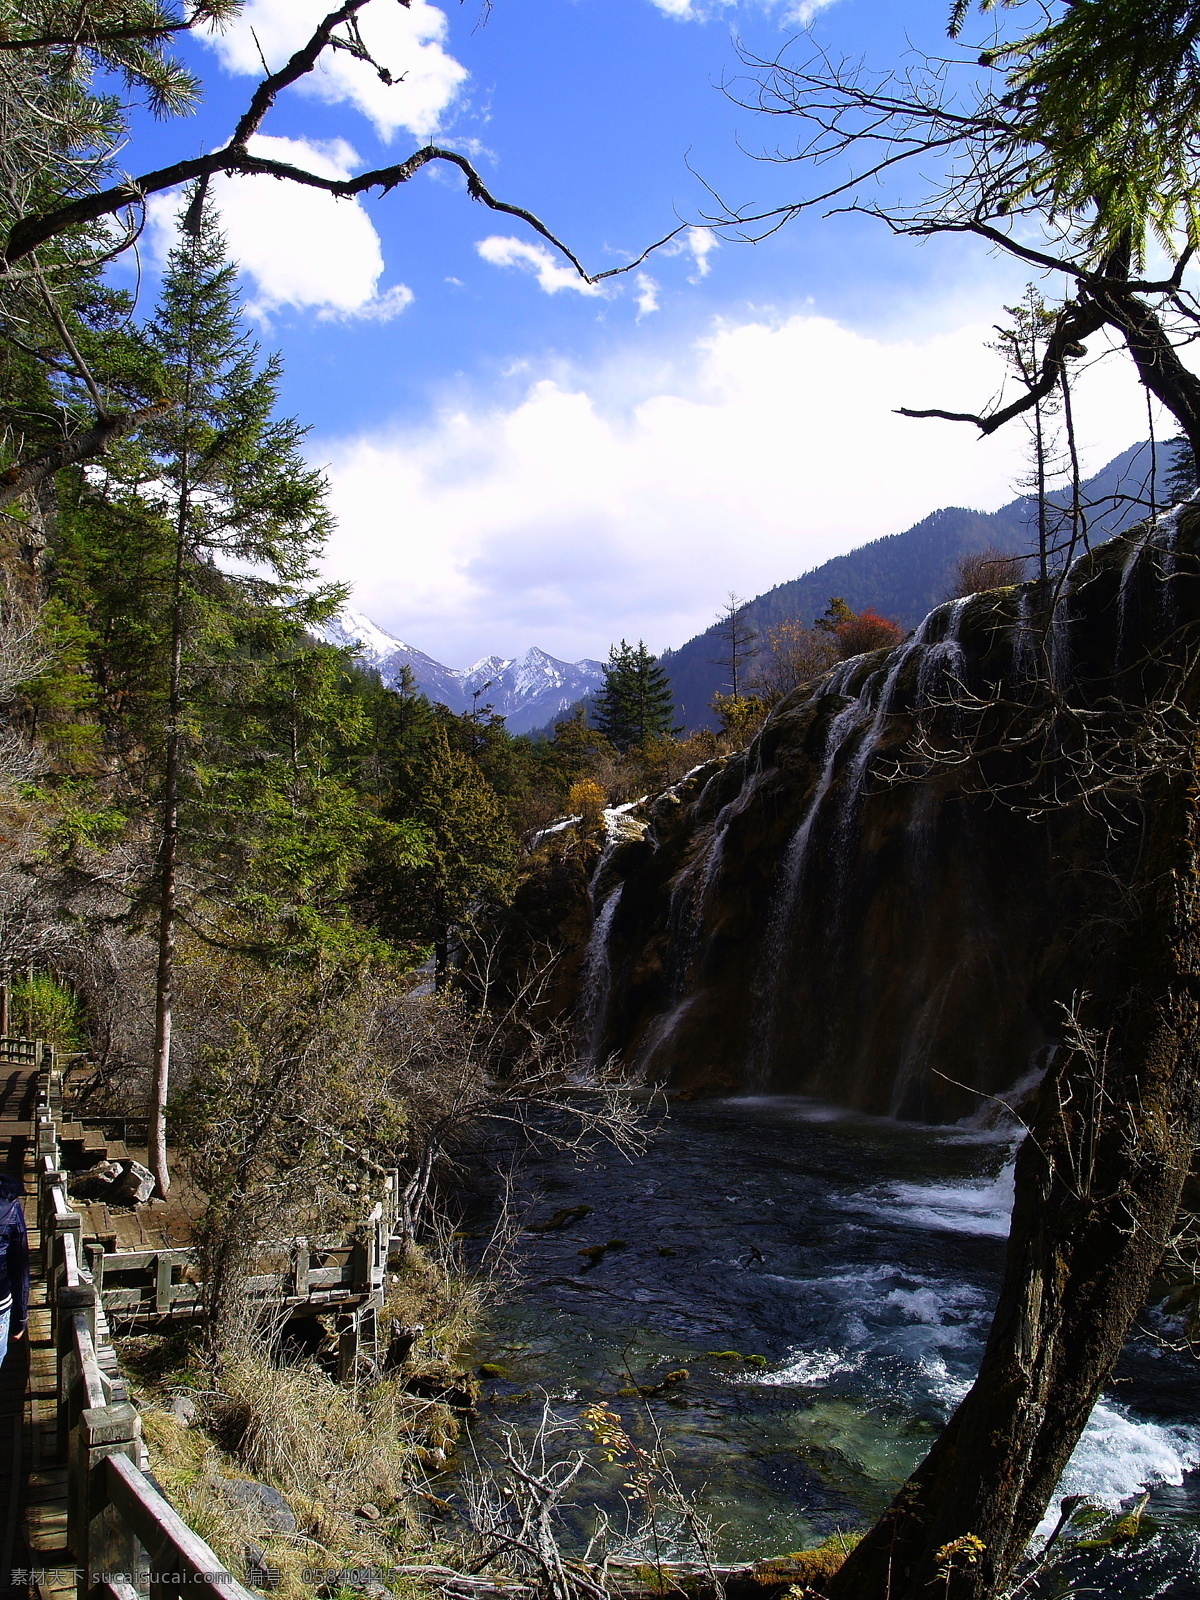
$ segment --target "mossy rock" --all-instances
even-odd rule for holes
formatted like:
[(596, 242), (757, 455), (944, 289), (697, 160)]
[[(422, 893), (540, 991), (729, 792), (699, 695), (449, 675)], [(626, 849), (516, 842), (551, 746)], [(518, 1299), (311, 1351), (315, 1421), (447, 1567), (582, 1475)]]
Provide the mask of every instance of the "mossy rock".
[(755, 1563), (753, 1573), (754, 1581), (766, 1589), (795, 1588), (804, 1591), (835, 1574), (861, 1539), (858, 1533), (837, 1533), (815, 1547)]

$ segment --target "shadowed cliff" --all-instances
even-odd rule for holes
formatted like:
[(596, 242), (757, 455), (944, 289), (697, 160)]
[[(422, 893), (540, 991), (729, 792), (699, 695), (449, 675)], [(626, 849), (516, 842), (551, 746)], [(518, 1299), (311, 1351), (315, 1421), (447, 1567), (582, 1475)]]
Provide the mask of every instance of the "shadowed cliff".
[(1171, 687), (1192, 664), (1176, 640), (1200, 612), (1192, 549), (1200, 514), (1191, 509), (1114, 538), (1076, 562), (1057, 599), (1030, 583), (940, 605), (896, 650), (858, 657), (782, 702), (746, 753), (705, 766), (642, 809), (642, 837), (611, 842), (591, 879), (592, 933), (577, 978), (578, 1029), (597, 1060), (617, 1055), (625, 1070), (683, 1091), (807, 1093), (868, 1111), (934, 1120), (958, 1118), (1046, 1064), (1075, 991), (1103, 977), (1108, 936), (1129, 867), (1122, 819), (1147, 771), (1188, 733), (1171, 720)]

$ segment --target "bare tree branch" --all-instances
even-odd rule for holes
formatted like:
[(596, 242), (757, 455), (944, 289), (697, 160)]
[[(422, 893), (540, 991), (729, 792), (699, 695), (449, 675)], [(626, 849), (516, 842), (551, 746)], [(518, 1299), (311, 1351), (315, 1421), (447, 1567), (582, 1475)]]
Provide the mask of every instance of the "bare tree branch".
[[(306, 43), (292, 55), (283, 68), (263, 80), (256, 88), (249, 105), (236, 126), (230, 142), (231, 149), (241, 146), (256, 132), (281, 91), (312, 71), (320, 55), (330, 42), (335, 28), (353, 18), (370, 0), (347, 0), (340, 8), (327, 14)], [(400, 0), (400, 4), (409, 5), (410, 0)]]
[(292, 165), (251, 155), (246, 146), (281, 92), (312, 71), (325, 47), (337, 44), (334, 29), (343, 24), (351, 24), (369, 0), (346, 0), (340, 8), (327, 14), (303, 47), (294, 53), (285, 66), (259, 83), (228, 144), (220, 150), (153, 170), (44, 213), (25, 216), (14, 224), (3, 253), (3, 266), (10, 267), (47, 240), (68, 230), (141, 203), (149, 195), (218, 173), (272, 176), (322, 190), (342, 199), (377, 190), (386, 195), (434, 160), (457, 166), (466, 178), (469, 196), (495, 211), (522, 220), (570, 262), (585, 282), (594, 283), (631, 270), (690, 225), (682, 222), (625, 265), (590, 274), (575, 253), (530, 210), (499, 199), (490, 192), (473, 164), (461, 153), (431, 144), (412, 153), (404, 161), (345, 179), (330, 179)]
[(0, 508), (8, 506), (49, 477), (64, 468), (100, 456), (117, 441), (148, 421), (170, 409), (174, 402), (159, 402), (154, 405), (119, 415), (99, 417), (91, 427), (66, 439), (60, 444), (25, 463), (11, 467), (0, 475)]
[(1066, 359), (1079, 353), (1079, 340), (1100, 330), (1111, 318), (1099, 304), (1092, 302), (1070, 302), (1059, 314), (1055, 328), (1048, 341), (1037, 378), (1016, 400), (989, 415), (952, 412), (936, 408), (926, 409), (898, 408), (898, 414), (913, 418), (935, 418), (973, 423), (985, 437), (997, 431), (1013, 418), (1029, 410), (1052, 391), (1058, 381)]

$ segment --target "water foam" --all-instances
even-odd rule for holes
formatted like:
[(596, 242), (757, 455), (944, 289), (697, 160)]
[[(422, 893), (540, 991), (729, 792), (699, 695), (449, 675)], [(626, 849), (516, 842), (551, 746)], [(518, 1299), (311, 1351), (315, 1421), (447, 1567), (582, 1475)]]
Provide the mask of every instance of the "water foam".
[(1103, 1398), (1096, 1406), (1060, 1480), (1053, 1503), (1037, 1532), (1048, 1533), (1057, 1519), (1057, 1502), (1065, 1495), (1082, 1494), (1113, 1508), (1157, 1484), (1181, 1485), (1186, 1474), (1200, 1467), (1200, 1426), (1170, 1425), (1136, 1419), (1119, 1402)]
[(863, 1356), (852, 1357), (834, 1350), (815, 1350), (797, 1355), (783, 1367), (776, 1370), (751, 1375), (746, 1381), (766, 1386), (785, 1387), (819, 1387), (836, 1375), (857, 1371), (862, 1364)]
[[(1200, 1468), (1200, 1427), (1183, 1424), (1165, 1424), (1139, 1419), (1118, 1401), (1106, 1396), (1095, 1405), (1086, 1427), (1062, 1475), (1036, 1534), (1047, 1537), (1059, 1519), (1059, 1501), (1070, 1495), (1080, 1495), (1114, 1510), (1157, 1485), (1181, 1485), (1186, 1474)], [(934, 1361), (926, 1368), (936, 1394), (949, 1416), (971, 1385)]]
[(926, 1230), (965, 1233), (983, 1237), (1006, 1238), (1009, 1232), (1015, 1189), (1015, 1155), (994, 1178), (947, 1184), (894, 1183), (875, 1193), (851, 1197), (849, 1204), (892, 1222)]

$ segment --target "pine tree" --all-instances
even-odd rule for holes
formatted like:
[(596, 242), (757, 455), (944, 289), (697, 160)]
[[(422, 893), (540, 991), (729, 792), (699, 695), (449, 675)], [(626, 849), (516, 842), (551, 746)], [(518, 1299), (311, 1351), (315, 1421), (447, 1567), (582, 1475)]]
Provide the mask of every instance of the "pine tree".
[(470, 738), (473, 731), (469, 717), (444, 716), (423, 697), (392, 696), (397, 703), (390, 748), (384, 752), (385, 781), (391, 789), (382, 814), (398, 828), (406, 824), (420, 828), (419, 849), (398, 849), (388, 840), (372, 851), (357, 882), (359, 905), (386, 938), (421, 952), (434, 947), (436, 987), (443, 989), (448, 982), (455, 931), (470, 922), (481, 902), (506, 900), (513, 884), (519, 853), (518, 842), (505, 817), (504, 803), (471, 750), (455, 747), (454, 739)]
[(1174, 505), (1193, 496), (1197, 487), (1197, 474), (1195, 453), (1186, 437), (1181, 434), (1168, 441), (1165, 449), (1169, 452), (1165, 486), (1169, 504)]
[(667, 672), (640, 640), (635, 648), (622, 639), (620, 646), (611, 646), (603, 686), (597, 697), (596, 718), (598, 728), (619, 751), (623, 752), (651, 738), (669, 736), (678, 731), (673, 725), (675, 709)]
[(141, 437), (142, 474), (137, 496), (170, 539), (157, 551), (164, 627), (157, 855), (154, 883), (158, 928), (153, 1087), (150, 1108), (150, 1164), (163, 1194), (169, 1186), (165, 1137), (165, 1112), (170, 1076), (173, 986), (182, 814), (203, 795), (196, 756), (203, 732), (202, 704), (236, 706), (238, 676), (289, 638), (338, 598), (328, 593), (305, 596), (316, 554), (328, 530), (324, 480), (299, 454), (303, 431), (294, 420), (273, 418), (280, 368), (277, 356), (259, 366), (257, 346), (240, 330), (235, 270), (202, 189), (193, 193), (178, 243), (168, 259), (159, 306), (147, 333), (178, 403)]

